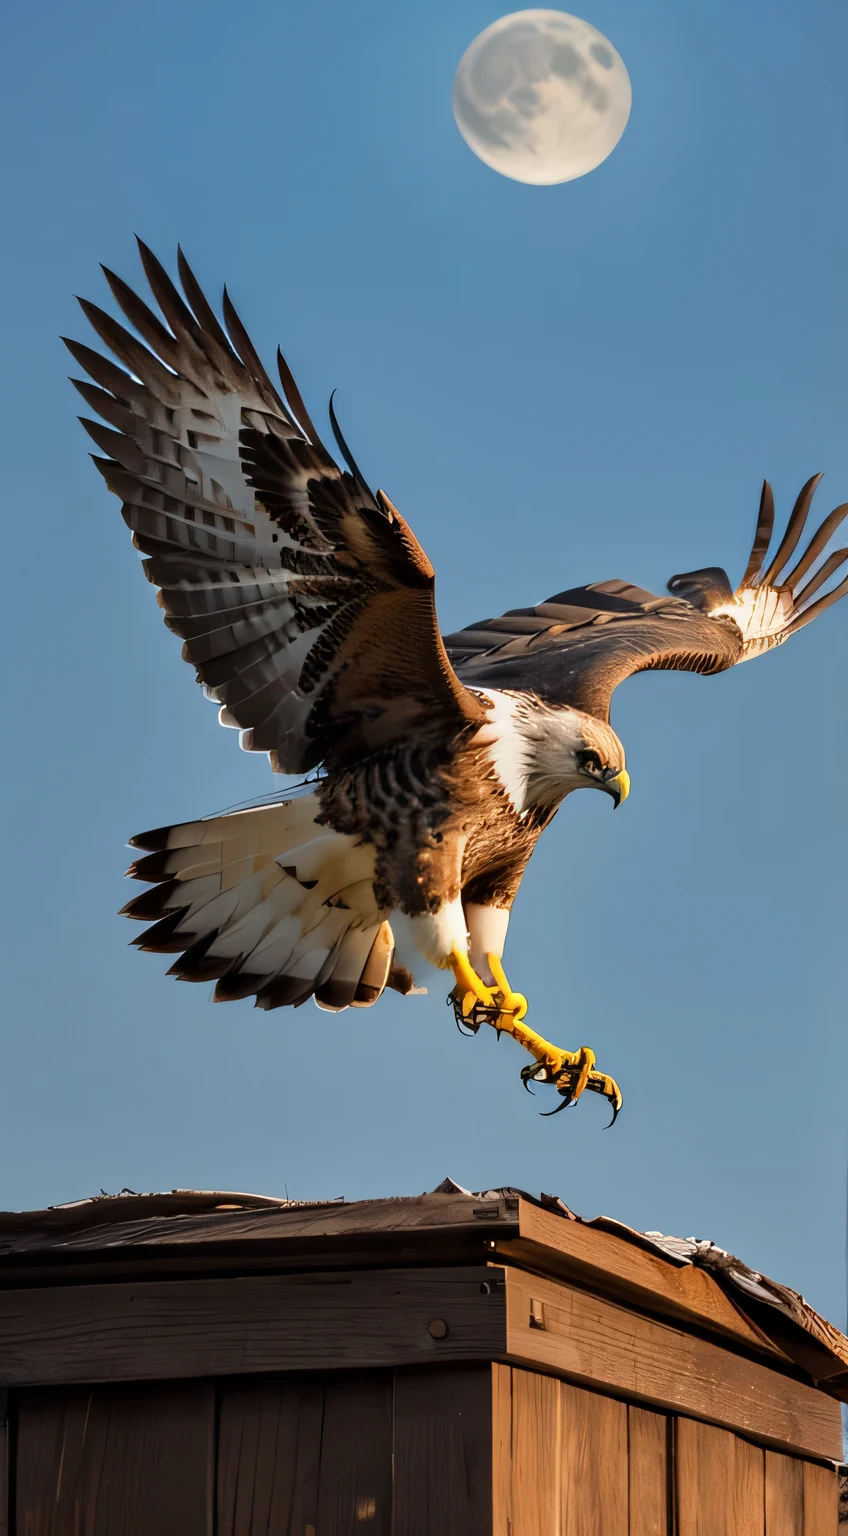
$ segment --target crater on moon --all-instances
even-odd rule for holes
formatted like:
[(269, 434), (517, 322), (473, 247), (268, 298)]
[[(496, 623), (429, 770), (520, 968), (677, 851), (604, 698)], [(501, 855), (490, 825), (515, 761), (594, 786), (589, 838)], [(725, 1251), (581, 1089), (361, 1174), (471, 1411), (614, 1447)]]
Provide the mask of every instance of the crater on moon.
[(500, 19), (480, 33), (462, 57), (454, 80), (453, 111), (461, 134), (478, 157), (501, 174), (526, 183), (540, 185), (560, 183), (582, 176), (600, 164), (618, 143), (629, 117), (632, 95), (628, 72), (613, 45), (589, 23), (563, 12), (539, 9), (516, 12)]

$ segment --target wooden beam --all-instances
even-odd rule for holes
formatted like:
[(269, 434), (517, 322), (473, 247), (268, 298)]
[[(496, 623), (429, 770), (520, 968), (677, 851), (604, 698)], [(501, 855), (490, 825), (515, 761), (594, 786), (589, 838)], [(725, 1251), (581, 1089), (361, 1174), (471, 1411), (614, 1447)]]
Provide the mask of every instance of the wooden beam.
[(468, 1360), (489, 1360), (503, 1352), (505, 1337), (503, 1271), (473, 1267), (456, 1269), (382, 1271), (195, 1281), (56, 1287), (0, 1293), (0, 1387), (200, 1377), (257, 1372), (362, 1368)]
[(500, 1196), (478, 1200), (465, 1195), (439, 1195), (365, 1201), (304, 1208), (264, 1208), (136, 1217), (133, 1199), (102, 1203), (93, 1202), (87, 1221), (85, 1207), (39, 1213), (33, 1216), (0, 1214), (0, 1258), (4, 1262), (24, 1254), (54, 1253), (58, 1259), (70, 1254), (114, 1253), (117, 1248), (139, 1249), (262, 1244), (332, 1244), (352, 1238), (450, 1233), (463, 1229), (482, 1232), (490, 1223), (517, 1230), (518, 1198)]
[(494, 1265), (433, 1268), (49, 1287), (0, 1293), (0, 1387), (206, 1377), (253, 1373), (360, 1369), (469, 1361), (503, 1361), (524, 1365), (648, 1406), (676, 1412), (733, 1429), (769, 1446), (823, 1459), (838, 1459), (842, 1451), (838, 1405), (816, 1389), (715, 1343), (561, 1282)]
[(490, 1239), (490, 1252), (549, 1275), (555, 1275), (600, 1289), (605, 1294), (632, 1302), (654, 1312), (700, 1326), (719, 1335), (729, 1337), (766, 1356), (789, 1363), (788, 1357), (745, 1318), (709, 1273), (691, 1266), (677, 1267), (629, 1241), (544, 1210), (523, 1199), (519, 1204), (519, 1236)]
[(619, 1394), (625, 1398), (728, 1427), (777, 1448), (836, 1461), (842, 1455), (839, 1405), (814, 1388), (692, 1334), (639, 1315), (602, 1298), (514, 1269), (506, 1271), (507, 1303), (507, 1353), (510, 1361), (554, 1372), (573, 1381)]

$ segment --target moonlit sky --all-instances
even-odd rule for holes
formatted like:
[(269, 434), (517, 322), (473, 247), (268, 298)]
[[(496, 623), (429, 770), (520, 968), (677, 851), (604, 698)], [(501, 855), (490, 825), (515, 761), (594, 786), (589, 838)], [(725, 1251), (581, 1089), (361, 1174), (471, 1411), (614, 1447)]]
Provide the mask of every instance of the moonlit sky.
[(498, 14), (480, 0), (346, 0), (115, 4), (50, 2), (8, 12), (0, 103), (5, 123), (3, 282), (4, 697), (3, 1040), (0, 1098), (0, 1206), (34, 1206), (119, 1188), (219, 1187), (315, 1198), (421, 1192), (448, 1173), (471, 1188), (511, 1183), (647, 1228), (714, 1238), (844, 1322), (844, 1199), (846, 1152), (846, 816), (848, 602), (775, 654), (715, 679), (659, 674), (635, 678), (615, 696), (614, 723), (626, 745), (634, 792), (618, 816), (603, 795), (575, 795), (537, 849), (516, 908), (507, 959), (512, 983), (531, 994), (531, 1021), (563, 1044), (591, 1043), (627, 1096), (614, 1133), (599, 1099), (548, 1122), (518, 1085), (523, 1056), (510, 1042), (456, 1034), (438, 976), (429, 995), (344, 1015), (207, 1006), (207, 990), (163, 979), (164, 962), (127, 948), (134, 929), (118, 916), (128, 835), (270, 791), (270, 768), (216, 726), (138, 570), (118, 509), (89, 462), (59, 332), (86, 336), (72, 293), (107, 302), (98, 260), (136, 281), (135, 229), (170, 263), (178, 238), (209, 290), (226, 280), (263, 356), (282, 342), (315, 416), (335, 385), (342, 424), (364, 471), (406, 514), (437, 567), (440, 614), (447, 630), (581, 582), (621, 576), (660, 592), (670, 573), (716, 563), (743, 572), (763, 474), (771, 476), (783, 516), (809, 473), (827, 470), (816, 511), (848, 498), (846, 7), (820, 0), (681, 7), (672, 0), (601, 0), (585, 15), (620, 50), (633, 84), (634, 110), (621, 144), (597, 171), (564, 187), (530, 188), (496, 176), (469, 152), (452, 121), (451, 82), (462, 51)]

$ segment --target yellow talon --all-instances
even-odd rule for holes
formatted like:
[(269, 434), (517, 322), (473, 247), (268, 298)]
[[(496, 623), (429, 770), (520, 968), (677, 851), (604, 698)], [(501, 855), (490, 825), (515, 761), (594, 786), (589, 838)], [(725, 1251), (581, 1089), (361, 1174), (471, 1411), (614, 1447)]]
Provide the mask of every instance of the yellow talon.
[(581, 1047), (576, 1055), (577, 1059), (573, 1064), (578, 1067), (578, 1076), (574, 1087), (570, 1095), (571, 1102), (575, 1102), (582, 1094), (587, 1084), (596, 1060), (594, 1051), (587, 1047)]
[[(501, 1033), (510, 1034), (534, 1059), (533, 1064), (522, 1068), (521, 1077), (526, 1088), (531, 1082), (546, 1083), (556, 1087), (561, 1097), (560, 1110), (572, 1105), (588, 1090), (601, 1094), (612, 1104), (614, 1124), (622, 1104), (621, 1091), (613, 1078), (596, 1070), (595, 1052), (586, 1046), (572, 1052), (562, 1050), (544, 1038), (524, 1022), (528, 1007), (527, 998), (511, 989), (499, 956), (489, 953), (486, 957), (495, 988), (488, 987), (473, 968), (466, 952), (454, 949), (447, 962), (455, 975), (457, 986), (452, 998), (458, 1021), (469, 1019), (474, 1033), (484, 1021)], [(482, 1005), (482, 1015), (476, 1012), (478, 1005)]]
[[(454, 973), (458, 986), (464, 993), (462, 1008), (463, 1016), (467, 1016), (473, 1006), (473, 999), (490, 1008), (494, 1003), (493, 993), (482, 981), (470, 963), (467, 952), (463, 952), (454, 948), (449, 958), (449, 964)], [(472, 999), (469, 1007), (469, 993)]]

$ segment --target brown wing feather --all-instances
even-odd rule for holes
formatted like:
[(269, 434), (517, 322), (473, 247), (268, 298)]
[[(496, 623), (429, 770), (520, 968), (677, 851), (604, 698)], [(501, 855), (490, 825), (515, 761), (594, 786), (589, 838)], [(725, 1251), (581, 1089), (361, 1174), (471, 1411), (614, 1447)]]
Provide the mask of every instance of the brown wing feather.
[(820, 475), (805, 484), (772, 562), (766, 565), (774, 520), (774, 504), (770, 485), (764, 486), (753, 550), (741, 586), (734, 592), (723, 569), (712, 568), (672, 577), (668, 584), (672, 597), (659, 597), (621, 581), (610, 581), (562, 592), (542, 604), (481, 621), (446, 638), (447, 651), (460, 677), (471, 686), (534, 692), (551, 704), (570, 705), (608, 721), (612, 691), (626, 678), (643, 670), (678, 670), (709, 674), (721, 671), (779, 644), (848, 592), (846, 579), (814, 603), (810, 599), (848, 559), (848, 549), (829, 554), (803, 588), (801, 583), (848, 512), (848, 505), (839, 507), (824, 520), (791, 574), (779, 579), (797, 549)]
[(617, 685), (637, 671), (665, 669), (715, 672), (733, 664), (741, 652), (741, 636), (733, 621), (713, 621), (688, 604), (672, 598), (659, 598), (619, 581), (564, 592), (533, 608), (519, 610), (472, 627), (473, 652), (467, 643), (467, 630), (445, 638), (448, 653), (460, 677), (471, 686), (531, 692), (553, 705), (569, 705), (608, 721), (611, 695)]
[(87, 404), (102, 420), (83, 422), (104, 456), (94, 461), (118, 497), (169, 627), (184, 640), (183, 652), (210, 696), (222, 706), (222, 722), (239, 728), (246, 748), (271, 752), (283, 772), (303, 772), (323, 761), (344, 761), (422, 729), (458, 728), (483, 716), (479, 703), (456, 678), (439, 635), (434, 606), (432, 567), (401, 517), (381, 493), (375, 498), (349, 474), (341, 472), (317, 437), (286, 362), (279, 358), (283, 395), (273, 386), (228, 295), (224, 294), (224, 330), (180, 252), (179, 268), (185, 299), (148, 248), (138, 243), (158, 315), (124, 281), (106, 270), (112, 292), (135, 334), (97, 307), (81, 301), (85, 314), (122, 367), (73, 342), (69, 349), (96, 384), (75, 381)]

